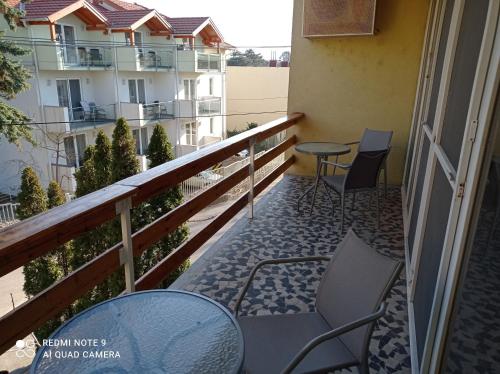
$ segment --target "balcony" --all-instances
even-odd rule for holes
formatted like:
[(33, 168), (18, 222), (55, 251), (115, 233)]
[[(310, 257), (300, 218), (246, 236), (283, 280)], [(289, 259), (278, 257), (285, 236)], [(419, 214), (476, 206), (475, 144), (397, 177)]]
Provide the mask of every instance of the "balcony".
[(217, 54), (202, 53), (198, 51), (192, 50), (179, 50), (177, 55), (178, 61), (177, 65), (179, 72), (219, 72), (224, 71), (223, 55)]
[[(252, 167), (247, 164), (186, 201), (151, 224), (131, 234), (131, 247), (122, 242), (114, 246), (0, 319), (0, 350), (4, 351), (45, 321), (63, 310), (71, 303), (120, 268), (133, 269), (133, 257), (138, 255), (200, 211), (243, 182), (251, 180), (245, 185), (251, 189), (233, 201), (207, 225), (195, 233), (184, 243), (137, 280), (127, 278), (126, 291), (153, 289), (189, 257), (205, 250), (204, 244), (234, 217), (241, 218), (217, 244), (199, 260), (172, 286), (208, 295), (231, 309), (252, 265), (262, 259), (301, 255), (325, 255), (333, 253), (342, 236), (336, 229), (338, 222), (337, 217), (333, 220), (326, 195), (319, 194), (314, 220), (296, 212), (296, 199), (312, 180), (308, 178), (286, 176), (266, 193), (255, 207), (253, 221), (241, 217), (247, 204), (253, 204), (253, 197), (266, 191), (295, 161), (295, 156), (284, 157), (283, 153), (298, 141), (294, 135), (249, 162)], [(114, 218), (117, 214), (117, 206), (124, 201), (130, 201), (136, 206), (168, 188), (175, 186), (233, 155), (289, 128), (302, 118), (303, 114), (293, 114), (204, 148), (198, 151), (114, 184), (108, 187), (5, 229), (2, 233), (5, 240), (0, 241), (0, 277), (65, 242)], [(248, 295), (253, 307), (247, 302), (243, 304), (244, 312), (251, 314), (266, 314), (313, 310), (314, 291), (324, 268), (309, 265), (284, 268), (270, 267), (256, 283), (264, 287), (259, 297), (252, 289)], [(401, 278), (390, 295), (388, 314), (378, 324), (371, 343), (371, 365), (375, 370), (400, 371), (409, 369), (408, 340), (405, 310), (405, 280)], [(403, 239), (400, 196), (398, 188), (391, 189), (383, 205), (383, 226), (377, 232), (375, 215), (371, 210), (355, 209), (349, 215), (358, 234), (378, 250), (400, 259), (403, 255)], [(252, 184), (253, 173), (265, 168), (271, 162), (273, 166), (256, 184)], [(277, 288), (279, 297), (270, 301), (265, 295), (271, 285)], [(369, 196), (360, 196), (356, 207), (369, 205)], [(290, 275), (291, 283), (284, 283), (284, 275)], [(122, 224), (128, 215), (122, 212)]]
[(208, 116), (218, 114), (222, 113), (221, 112), (221, 98), (218, 98), (210, 97), (208, 98), (204, 98), (197, 100), (197, 114), (200, 116)]
[(89, 103), (85, 102), (85, 107), (80, 106), (72, 108), (65, 107), (44, 105), (45, 120), (48, 122), (54, 122), (54, 125), (50, 127), (50, 131), (54, 133), (62, 133), (87, 129), (94, 128), (116, 122), (116, 104), (100, 105), (96, 105), (92, 102)]
[(111, 47), (96, 46), (91, 44), (70, 44), (53, 43), (49, 44), (39, 44), (35, 45), (35, 54), (37, 61), (39, 70), (105, 70), (113, 68), (113, 51)]
[(145, 47), (137, 48), (139, 47), (131, 47), (117, 47), (116, 49), (118, 65), (118, 69), (124, 71), (167, 71), (175, 68), (174, 53), (174, 49), (164, 49)]
[(172, 119), (175, 114), (175, 107), (173, 101), (163, 102), (157, 101), (149, 104), (133, 103), (121, 103), (121, 115), (125, 118), (129, 120), (129, 123), (135, 126), (144, 126), (152, 121), (156, 121)]

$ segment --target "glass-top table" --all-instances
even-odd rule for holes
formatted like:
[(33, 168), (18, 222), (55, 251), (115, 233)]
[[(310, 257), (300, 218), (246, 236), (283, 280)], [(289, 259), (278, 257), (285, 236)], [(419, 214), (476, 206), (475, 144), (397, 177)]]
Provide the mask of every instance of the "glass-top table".
[(236, 320), (224, 307), (210, 299), (194, 293), (172, 290), (155, 290), (129, 294), (109, 300), (88, 309), (74, 317), (54, 332), (38, 352), (31, 367), (30, 373), (196, 373), (239, 373), (243, 363), (244, 346), (242, 333)]
[[(322, 161), (327, 161), (329, 156), (336, 156), (336, 161), (338, 160), (338, 156), (349, 153), (351, 149), (348, 145), (331, 142), (304, 142), (295, 146), (295, 151), (302, 153), (316, 156), (317, 160), (316, 171), (316, 176), (315, 183), (308, 188), (299, 198), (297, 204), (297, 210), (300, 210), (300, 201), (312, 191), (313, 191), (310, 213), (312, 213), (314, 206), (316, 194), (320, 178), (322, 165)], [(327, 172), (327, 166), (324, 169), (325, 176)]]

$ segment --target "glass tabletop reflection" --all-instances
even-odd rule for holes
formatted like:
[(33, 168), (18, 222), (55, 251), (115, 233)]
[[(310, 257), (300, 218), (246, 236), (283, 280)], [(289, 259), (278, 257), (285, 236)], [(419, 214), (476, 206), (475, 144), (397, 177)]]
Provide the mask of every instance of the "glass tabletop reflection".
[(88, 309), (76, 316), (58, 329), (38, 352), (31, 368), (31, 373), (209, 373), (237, 373), (241, 370), (244, 349), (241, 331), (235, 319), (225, 308), (212, 300), (200, 295), (181, 291), (167, 290), (156, 290), (128, 294), (102, 303)]

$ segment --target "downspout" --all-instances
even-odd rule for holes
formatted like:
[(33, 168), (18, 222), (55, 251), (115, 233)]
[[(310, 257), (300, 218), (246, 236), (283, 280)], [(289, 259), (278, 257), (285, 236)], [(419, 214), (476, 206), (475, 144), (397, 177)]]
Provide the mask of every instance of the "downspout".
[(179, 86), (178, 82), (179, 78), (178, 69), (179, 69), (178, 60), (178, 50), (176, 45), (175, 48), (175, 106), (178, 108), (175, 112), (175, 135), (176, 137), (175, 142), (176, 146), (175, 147), (175, 151), (176, 157), (179, 157), (180, 147), (180, 109), (179, 90)]
[(121, 103), (119, 97), (119, 91), (118, 68), (118, 62), (117, 47), (115, 43), (115, 37), (113, 33), (111, 33), (112, 37), (112, 46), (114, 53), (114, 70), (115, 92), (115, 98), (116, 106), (115, 111), (116, 109), (117, 118), (120, 118), (122, 116), (122, 112)]
[[(37, 51), (35, 43), (33, 36), (33, 30), (30, 26), (28, 29), (29, 31), (33, 53), (32, 57), (34, 62), (36, 94), (37, 95), (38, 109), (39, 115), (43, 124), (45, 128), (45, 134), (48, 134), (48, 126), (46, 123), (46, 117), (42, 101), (42, 97), (40, 84), (39, 71), (38, 58)], [(47, 167), (49, 180), (54, 179), (52, 172), (51, 157), (52, 157), (51, 153), (47, 144), (47, 137), (42, 132), (42, 141), (46, 149), (47, 155)], [(56, 172), (55, 179), (59, 184), (58, 176), (58, 172), (59, 168), (56, 164)]]

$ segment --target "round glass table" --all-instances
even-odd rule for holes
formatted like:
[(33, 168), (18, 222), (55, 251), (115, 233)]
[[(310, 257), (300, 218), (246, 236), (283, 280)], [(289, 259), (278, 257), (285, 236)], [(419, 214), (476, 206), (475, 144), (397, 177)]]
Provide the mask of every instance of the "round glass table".
[[(308, 188), (299, 198), (297, 204), (297, 209), (300, 210), (300, 201), (312, 191), (314, 191), (311, 204), (310, 213), (312, 213), (314, 207), (315, 199), (321, 173), (322, 161), (327, 161), (329, 156), (336, 156), (338, 161), (338, 156), (346, 154), (350, 152), (350, 148), (349, 145), (331, 142), (304, 142), (295, 146), (295, 151), (302, 153), (316, 156), (317, 160), (316, 171), (316, 176), (315, 183)], [(325, 176), (327, 172), (327, 166), (324, 169)]]
[(70, 320), (53, 333), (38, 352), (31, 367), (30, 373), (219, 373), (238, 373), (242, 369), (244, 350), (243, 336), (238, 324), (232, 315), (221, 305), (206, 297), (188, 292), (172, 290), (155, 290), (128, 294), (106, 301), (84, 311)]

